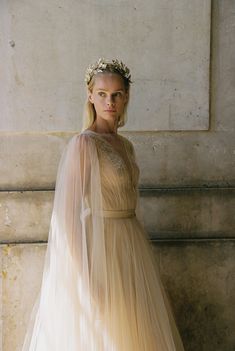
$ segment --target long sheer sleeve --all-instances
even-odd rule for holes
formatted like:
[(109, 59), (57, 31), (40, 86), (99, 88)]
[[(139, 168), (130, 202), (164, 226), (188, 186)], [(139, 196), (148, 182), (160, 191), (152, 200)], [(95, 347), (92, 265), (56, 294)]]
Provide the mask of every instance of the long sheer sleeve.
[(72, 137), (67, 144), (63, 152), (59, 163), (56, 182), (54, 201), (44, 265), (41, 288), (34, 305), (28, 324), (22, 351), (47, 351), (50, 344), (50, 350), (62, 351), (67, 350), (85, 350), (87, 341), (94, 339), (94, 333), (97, 333), (96, 324), (98, 309), (96, 301), (102, 299), (108, 300), (106, 282), (107, 282), (104, 234), (102, 211), (102, 202), (99, 163), (95, 140), (88, 135), (80, 134)]
[(85, 135), (75, 135), (68, 143), (62, 155), (58, 170), (55, 193), (53, 214), (56, 218), (57, 222), (63, 230), (62, 236), (66, 242), (60, 241), (61, 245), (68, 245), (69, 251), (73, 260), (77, 260), (78, 268), (84, 263), (82, 251), (86, 249), (82, 246), (83, 235), (85, 235), (85, 220), (87, 216), (91, 214), (91, 171), (92, 173), (91, 166), (92, 157), (96, 151), (91, 139)]

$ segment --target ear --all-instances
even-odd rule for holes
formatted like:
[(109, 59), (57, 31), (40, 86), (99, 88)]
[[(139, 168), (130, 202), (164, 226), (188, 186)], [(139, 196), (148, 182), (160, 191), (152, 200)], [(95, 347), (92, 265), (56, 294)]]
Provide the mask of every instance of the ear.
[(127, 91), (125, 95), (125, 102), (127, 105), (127, 103), (129, 99), (129, 91)]
[(88, 100), (93, 104), (94, 103), (92, 95), (92, 94), (88, 89), (87, 94)]

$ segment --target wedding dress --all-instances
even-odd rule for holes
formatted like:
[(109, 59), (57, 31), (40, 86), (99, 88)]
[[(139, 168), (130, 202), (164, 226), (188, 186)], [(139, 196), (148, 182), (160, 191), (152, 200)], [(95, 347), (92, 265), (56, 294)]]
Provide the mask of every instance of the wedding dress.
[(132, 143), (126, 138), (117, 134), (123, 147), (118, 151), (110, 141), (112, 137), (107, 133), (102, 134), (86, 129), (69, 140), (62, 154), (57, 174), (54, 201), (41, 287), (31, 313), (22, 351), (184, 351), (183, 346), (166, 293), (162, 285), (152, 247), (141, 220), (138, 187), (139, 171)]

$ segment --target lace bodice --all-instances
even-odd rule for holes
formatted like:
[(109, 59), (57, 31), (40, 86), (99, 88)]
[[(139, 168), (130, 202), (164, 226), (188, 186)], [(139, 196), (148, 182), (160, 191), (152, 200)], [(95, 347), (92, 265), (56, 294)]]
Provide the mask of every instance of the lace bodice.
[(110, 143), (106, 137), (90, 130), (85, 130), (83, 133), (89, 134), (95, 141), (99, 158), (101, 178), (101, 183), (103, 199), (103, 208), (106, 209), (118, 209), (116, 210), (135, 208), (136, 204), (138, 187), (139, 172), (139, 168), (136, 162), (134, 148), (130, 141), (124, 137), (119, 135), (118, 136), (123, 146), (119, 150)]
[(113, 163), (114, 167), (121, 170), (121, 169), (123, 170), (126, 166), (123, 160), (117, 152), (112, 146), (110, 143), (100, 139), (99, 137), (96, 137), (96, 144), (101, 151), (102, 151), (103, 155), (106, 159), (107, 160)]

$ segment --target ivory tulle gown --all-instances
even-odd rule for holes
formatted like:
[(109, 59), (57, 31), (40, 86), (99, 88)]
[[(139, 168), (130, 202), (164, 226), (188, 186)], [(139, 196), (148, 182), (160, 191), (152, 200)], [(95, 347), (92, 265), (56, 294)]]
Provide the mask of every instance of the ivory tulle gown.
[(23, 351), (177, 351), (185, 350), (176, 326), (170, 306), (161, 283), (153, 250), (140, 218), (138, 185), (139, 171), (132, 142), (118, 133), (122, 148), (113, 147), (111, 134), (101, 134), (88, 129), (70, 139), (61, 158), (57, 176), (54, 202), (41, 288), (32, 312), (24, 342)]

